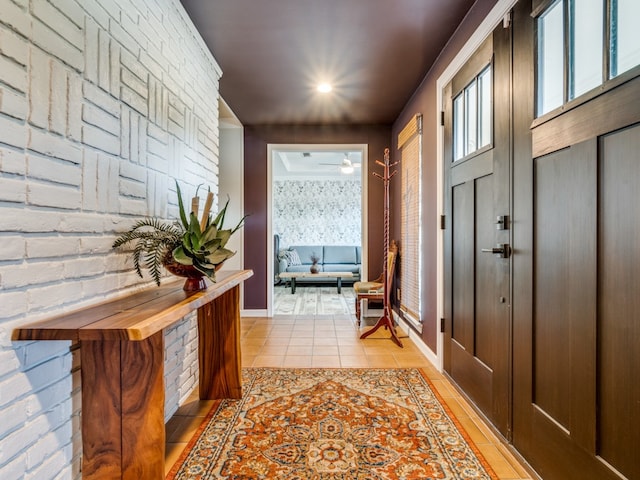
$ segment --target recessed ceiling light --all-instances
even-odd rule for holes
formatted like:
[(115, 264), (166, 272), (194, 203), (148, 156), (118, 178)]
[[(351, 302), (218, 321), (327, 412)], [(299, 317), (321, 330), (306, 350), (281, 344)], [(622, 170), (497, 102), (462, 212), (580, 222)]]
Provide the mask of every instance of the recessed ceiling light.
[(317, 86), (317, 90), (322, 93), (327, 93), (332, 91), (332, 87), (330, 84), (326, 83), (321, 83)]

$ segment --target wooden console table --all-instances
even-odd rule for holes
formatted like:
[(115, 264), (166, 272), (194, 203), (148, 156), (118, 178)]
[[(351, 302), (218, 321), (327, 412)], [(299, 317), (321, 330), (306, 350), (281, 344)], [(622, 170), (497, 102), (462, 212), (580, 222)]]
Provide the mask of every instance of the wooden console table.
[(182, 289), (185, 279), (180, 279), (115, 300), (27, 325), (14, 330), (12, 340), (69, 340), (80, 343), (82, 391), (82, 431), (83, 451), (82, 476), (86, 479), (164, 479), (165, 446), (164, 403), (164, 329), (172, 325), (194, 310), (198, 310), (200, 399), (241, 398), (241, 370), (239, 284), (254, 274), (251, 270), (217, 272), (217, 283), (209, 283), (207, 290), (187, 293)]

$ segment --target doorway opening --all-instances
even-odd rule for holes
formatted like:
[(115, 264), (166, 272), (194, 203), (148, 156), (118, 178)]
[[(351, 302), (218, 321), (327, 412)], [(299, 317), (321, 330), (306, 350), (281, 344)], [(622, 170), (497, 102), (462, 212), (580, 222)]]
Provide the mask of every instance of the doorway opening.
[[(280, 282), (278, 253), (292, 246), (357, 246), (359, 278), (366, 278), (366, 262), (361, 260), (367, 258), (367, 144), (269, 144), (268, 149), (267, 212), (268, 253), (267, 264), (268, 281), (267, 300), (267, 316), (274, 316), (274, 287)], [(309, 264), (309, 258), (299, 259)], [(330, 282), (338, 279), (325, 279)]]

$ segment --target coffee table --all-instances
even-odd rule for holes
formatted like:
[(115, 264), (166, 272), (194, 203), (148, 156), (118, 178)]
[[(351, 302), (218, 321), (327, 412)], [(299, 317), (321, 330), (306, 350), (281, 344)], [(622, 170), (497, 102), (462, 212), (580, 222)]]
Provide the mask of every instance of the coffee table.
[(317, 273), (303, 272), (283, 272), (278, 275), (282, 279), (290, 279), (291, 283), (291, 293), (295, 295), (296, 285), (296, 279), (301, 278), (331, 278), (335, 277), (337, 280), (337, 293), (341, 293), (342, 282), (342, 278), (353, 278), (353, 272), (321, 272)]

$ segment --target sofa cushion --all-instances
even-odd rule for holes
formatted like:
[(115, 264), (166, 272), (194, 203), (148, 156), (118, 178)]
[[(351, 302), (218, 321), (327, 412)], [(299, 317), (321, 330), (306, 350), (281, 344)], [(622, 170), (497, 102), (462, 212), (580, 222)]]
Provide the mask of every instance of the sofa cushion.
[(324, 246), (324, 264), (354, 264), (358, 263), (357, 260), (356, 248), (353, 246)]
[(320, 258), (318, 263), (323, 264), (323, 246), (321, 245), (316, 246), (310, 245), (303, 245), (299, 246), (293, 245), (288, 249), (297, 251), (302, 265), (312, 265), (311, 256), (313, 254)]
[[(304, 265), (291, 265), (287, 268), (287, 272), (310, 272), (310, 266), (311, 265), (308, 264)], [(320, 264), (320, 271), (322, 271), (322, 267)]]
[(323, 266), (323, 271), (328, 272), (350, 272), (354, 274), (359, 274), (360, 270), (360, 265), (354, 264), (348, 264), (343, 263), (337, 264), (327, 264), (326, 262)]

